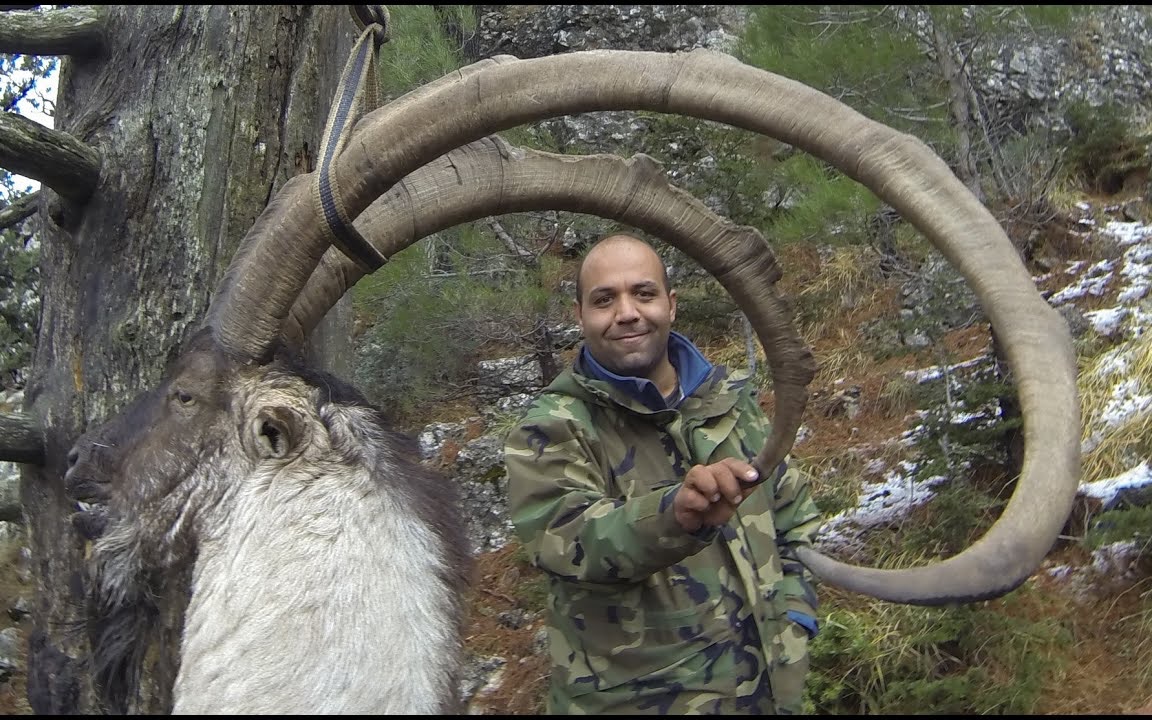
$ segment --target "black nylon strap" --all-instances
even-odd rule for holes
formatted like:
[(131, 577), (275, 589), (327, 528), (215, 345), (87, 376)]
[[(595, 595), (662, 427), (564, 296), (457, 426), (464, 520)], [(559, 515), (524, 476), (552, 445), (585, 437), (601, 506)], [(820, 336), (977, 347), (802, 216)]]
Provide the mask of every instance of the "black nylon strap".
[(377, 104), (375, 56), (379, 46), (388, 40), (388, 14), (384, 6), (351, 6), (353, 19), (363, 31), (354, 46), (342, 74), (335, 96), (335, 102), (328, 117), (320, 149), (320, 161), (314, 185), (314, 200), (325, 221), (330, 242), (369, 274), (378, 269), (388, 260), (356, 230), (341, 200), (341, 194), (332, 170), (333, 163), (345, 146), (355, 121), (364, 110), (374, 108)]

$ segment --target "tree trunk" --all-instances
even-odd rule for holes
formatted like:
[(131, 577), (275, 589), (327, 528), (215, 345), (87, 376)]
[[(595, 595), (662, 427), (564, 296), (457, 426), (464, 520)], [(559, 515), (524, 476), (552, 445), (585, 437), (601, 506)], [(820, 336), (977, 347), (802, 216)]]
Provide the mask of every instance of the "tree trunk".
[(561, 370), (554, 348), (553, 336), (548, 327), (546, 314), (537, 315), (533, 336), (533, 353), (541, 373), (542, 386), (547, 387), (560, 374)]
[[(29, 701), (36, 714), (96, 712), (84, 666), (82, 542), (71, 527), (62, 482), (68, 449), (79, 433), (111, 416), (140, 390), (157, 383), (165, 364), (200, 321), (238, 243), (273, 193), (291, 176), (311, 169), (335, 88), (357, 32), (345, 6), (112, 6), (105, 51), (97, 58), (65, 61), (60, 75), (56, 127), (90, 144), (104, 158), (99, 186), (87, 203), (71, 211), (48, 191), (55, 212), (41, 213), (43, 307), (40, 333), (26, 394), (26, 411), (44, 424), (45, 466), (23, 466), (21, 491), (30, 524), (36, 583), (28, 672)], [(152, 649), (151, 680), (135, 711), (168, 712), (181, 618), (165, 618), (167, 640)]]
[(972, 192), (979, 201), (984, 202), (985, 198), (981, 185), (976, 162), (973, 138), (975, 127), (973, 112), (970, 106), (969, 82), (965, 72), (956, 58), (956, 46), (936, 21), (930, 21), (932, 41), (940, 70), (949, 85), (949, 105), (956, 131), (957, 145), (957, 176)]

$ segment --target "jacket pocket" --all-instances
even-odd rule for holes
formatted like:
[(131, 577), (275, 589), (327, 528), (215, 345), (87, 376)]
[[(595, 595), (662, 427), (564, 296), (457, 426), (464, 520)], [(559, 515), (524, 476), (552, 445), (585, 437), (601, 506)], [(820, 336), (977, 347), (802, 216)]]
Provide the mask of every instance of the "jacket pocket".
[(785, 621), (784, 626), (779, 638), (777, 659), (770, 673), (770, 680), (774, 700), (778, 714), (798, 714), (802, 713), (804, 691), (810, 664), (807, 630), (795, 622)]

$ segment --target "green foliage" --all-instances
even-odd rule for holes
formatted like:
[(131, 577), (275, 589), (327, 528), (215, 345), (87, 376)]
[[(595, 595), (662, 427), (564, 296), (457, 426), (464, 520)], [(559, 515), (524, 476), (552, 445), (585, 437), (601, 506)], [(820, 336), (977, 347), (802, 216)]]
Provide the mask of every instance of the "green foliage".
[(10, 229), (0, 232), (0, 387), (22, 384), (22, 371), (30, 365), (32, 349), (35, 344), (39, 321), (39, 248), (37, 244), (29, 242), (19, 233)]
[(1015, 386), (989, 370), (963, 380), (947, 377), (924, 385), (918, 407), (927, 408), (923, 420), (923, 433), (917, 437), (917, 445), (926, 457), (920, 471), (926, 476), (949, 475), (971, 462), (984, 462), (1003, 458), (1005, 436), (1021, 426), (1020, 417), (1003, 418), (1000, 411), (1002, 400), (1015, 398)]
[(1060, 669), (1057, 652), (1071, 644), (1070, 634), (1053, 619), (1030, 621), (980, 604), (941, 609), (879, 604), (859, 609), (835, 607), (822, 619), (821, 632), (810, 645), (813, 669), (806, 690), (806, 711), (816, 714), (904, 715), (909, 714), (1027, 714), (1034, 711), (1045, 683)]
[(1008, 476), (1008, 434), (1022, 426), (1020, 417), (1003, 418), (1000, 411), (1003, 399), (1015, 397), (1013, 386), (989, 372), (962, 379), (945, 377), (921, 386), (915, 406), (923, 408), (921, 425), (913, 443), (916, 459), (915, 479), (945, 478), (933, 490), (933, 496), (926, 508), (918, 512), (918, 521), (906, 524), (894, 539), (879, 535), (871, 542), (885, 551), (916, 556), (949, 557), (968, 547), (999, 516), (1004, 504), (999, 487), (987, 488), (978, 485), (971, 476), (980, 468), (1001, 468), (997, 475)]
[(673, 182), (731, 221), (758, 228), (772, 245), (801, 241), (844, 243), (862, 239), (854, 230), (864, 226), (866, 217), (880, 205), (878, 199), (866, 188), (815, 157), (795, 151), (780, 142), (750, 132), (714, 122), (655, 113), (637, 113), (645, 131), (628, 140), (618, 153), (645, 153), (661, 161)]
[(496, 412), (490, 417), (486, 425), (485, 434), (498, 438), (502, 442), (505, 440), (507, 435), (514, 429), (518, 427), (524, 415), (523, 411), (519, 410), (514, 411)]
[[(891, 18), (878, 6), (774, 6), (761, 6), (750, 11), (747, 28), (734, 53), (745, 62), (824, 91), (869, 116), (930, 141), (944, 126), (944, 111), (916, 84), (907, 81), (925, 65), (922, 53), (911, 35), (894, 32)], [(809, 242), (840, 244), (857, 243), (866, 239), (867, 219), (881, 203), (868, 189), (822, 161), (804, 153), (790, 152), (777, 147), (769, 157), (759, 156), (759, 186), (772, 189), (773, 212), (759, 224), (774, 243)], [(929, 108), (915, 125), (888, 108)]]
[(1152, 553), (1152, 506), (1131, 506), (1104, 512), (1095, 518), (1082, 543), (1089, 549), (1094, 550), (1117, 542), (1132, 541), (1139, 545), (1141, 555), (1147, 556)]
[(776, 214), (765, 233), (775, 241), (783, 243), (805, 241), (814, 241), (824, 244), (847, 244), (867, 241), (867, 218), (879, 209), (880, 202), (870, 190), (810, 155), (798, 154), (780, 165), (775, 179), (785, 198), (782, 203), (788, 210)]
[[(522, 353), (539, 335), (536, 330), (564, 315), (567, 300), (558, 291), (561, 272), (557, 258), (544, 252), (564, 227), (555, 212), (550, 220), (529, 214), (500, 218), (504, 231), (521, 249), (515, 252), (496, 239), (496, 233), (483, 221), (444, 231), (397, 254), (385, 268), (359, 281), (353, 293), (360, 326), (368, 328), (359, 339), (359, 379), (366, 392), (397, 421), (427, 420), (426, 409), (431, 403), (464, 399), (474, 392), (475, 363), (489, 352)], [(463, 65), (463, 46), (476, 31), (475, 6), (390, 6), (392, 39), (380, 51), (380, 75), (385, 100), (392, 99), (451, 73)], [(512, 142), (531, 133), (513, 131), (505, 135)]]
[[(1019, 138), (1003, 129), (1016, 119), (956, 117), (952, 101), (953, 84), (939, 58), (952, 55), (953, 66), (962, 68), (1010, 32), (1017, 39), (1066, 26), (1085, 6), (953, 6), (763, 5), (750, 11), (746, 30), (734, 52), (744, 62), (816, 88), (874, 120), (920, 138), (948, 162), (956, 163), (959, 147), (970, 146), (979, 172), (995, 177), (1002, 193), (1028, 196), (1043, 192), (1053, 150), (1044, 138), (1033, 138), (1018, 150), (1032, 154), (1022, 166), (1005, 162), (999, 145)], [(773, 213), (769, 235), (781, 242), (812, 239), (858, 242), (863, 240), (867, 216), (879, 206), (869, 191), (808, 157), (798, 154), (780, 157), (768, 170), (774, 177), (767, 185), (785, 189), (777, 192), (781, 212)], [(970, 94), (979, 95), (980, 86), (968, 80)]]
[[(30, 364), (38, 330), (40, 310), (39, 278), (39, 245), (16, 227), (0, 230), (0, 387), (18, 386), (23, 384), (23, 372)], [(47, 84), (59, 65), (58, 58), (29, 55), (0, 54), (0, 104), (5, 112), (18, 113), (33, 111), (52, 116), (55, 105), (45, 96)], [(33, 189), (28, 180), (0, 169), (0, 197), (5, 205), (15, 202)]]
[(1046, 6), (948, 5), (926, 6), (888, 5), (764, 5), (750, 12), (748, 27), (735, 52), (743, 61), (819, 89), (877, 121), (911, 133), (941, 150), (939, 141), (944, 140), (953, 121), (948, 115), (947, 82), (935, 60), (933, 42), (937, 39), (965, 52), (1011, 34), (1015, 38), (1064, 29), (1088, 6)]
[[(901, 129), (913, 130), (922, 138), (945, 127), (945, 110), (934, 96), (939, 87), (917, 38), (901, 21), (894, 6), (763, 5), (751, 11), (746, 32), (734, 52), (744, 62), (798, 81), (827, 93), (874, 119)], [(913, 129), (906, 113), (896, 110), (916, 108), (918, 121)]]
[(741, 313), (735, 302), (719, 283), (709, 277), (694, 277), (676, 284), (677, 304), (676, 329), (701, 345), (723, 342), (739, 335), (741, 331)]
[(949, 558), (970, 546), (1000, 515), (1013, 468), (1009, 467), (1009, 436), (1023, 425), (1020, 417), (1004, 417), (1001, 408), (1016, 397), (1014, 385), (999, 376), (992, 367), (945, 370), (940, 377), (919, 384), (902, 379), (891, 381), (883, 394), (893, 396), (884, 402), (922, 409), (920, 425), (910, 438), (914, 469), (908, 482), (933, 482), (930, 501), (915, 509), (913, 518), (899, 525), (870, 532), (866, 544), (874, 563), (883, 566), (904, 562), (908, 558)]
[(360, 387), (395, 420), (414, 412), (430, 402), (443, 401), (463, 393), (469, 373), (470, 361), (474, 362), (479, 348), (475, 336), (469, 333), (458, 313), (461, 308), (477, 307), (471, 293), (481, 289), (461, 283), (438, 285), (418, 285), (410, 282), (411, 291), (390, 298), (389, 308), (380, 310), (380, 320), (361, 339), (361, 360), (357, 369)]
[(473, 6), (463, 5), (441, 6), (409, 5), (390, 5), (391, 39), (380, 51), (379, 70), (382, 91), (386, 99), (395, 98), (461, 67), (460, 41), (449, 28), (468, 35), (476, 30), (476, 16)]
[[(882, 547), (878, 554), (889, 553), (905, 556), (943, 558), (953, 556), (970, 546), (1000, 513), (1003, 503), (966, 479), (953, 479), (937, 486), (927, 509), (918, 514), (916, 522), (908, 522), (892, 537), (882, 532), (870, 541), (870, 545)], [(923, 466), (917, 474), (921, 477), (928, 475)], [(930, 468), (941, 469), (934, 463), (928, 463)]]
[(397, 253), (386, 266), (355, 286), (354, 299), (358, 316), (370, 318), (371, 328), (360, 338), (361, 360), (358, 370), (360, 386), (396, 420), (416, 414), (429, 403), (462, 397), (470, 393), (476, 363), (488, 347), (520, 347), (529, 342), (536, 317), (548, 308), (552, 295), (526, 278), (526, 269), (501, 262), (491, 239), (468, 225)]
[(1098, 191), (1115, 192), (1120, 189), (1118, 185), (1126, 172), (1141, 164), (1146, 168), (1149, 163), (1149, 151), (1152, 135), (1139, 135), (1134, 128), (1127, 108), (1117, 102), (1109, 102), (1096, 107), (1084, 101), (1070, 104), (1065, 113), (1065, 121), (1068, 127), (1068, 136), (1065, 141), (1068, 172), (1078, 176), (1087, 187)]
[(779, 186), (772, 168), (774, 161), (771, 155), (781, 144), (757, 134), (712, 121), (643, 111), (636, 116), (645, 130), (625, 140), (624, 154), (644, 153), (657, 159), (663, 164), (671, 181), (703, 202), (710, 208), (736, 223), (762, 228), (783, 199), (773, 194)]

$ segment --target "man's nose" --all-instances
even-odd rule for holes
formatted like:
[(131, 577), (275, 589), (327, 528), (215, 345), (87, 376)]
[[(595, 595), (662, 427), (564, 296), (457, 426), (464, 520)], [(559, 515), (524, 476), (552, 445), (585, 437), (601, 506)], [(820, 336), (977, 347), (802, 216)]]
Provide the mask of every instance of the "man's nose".
[(627, 298), (623, 298), (618, 304), (617, 309), (616, 322), (622, 324), (632, 323), (639, 319), (640, 315), (634, 302)]

